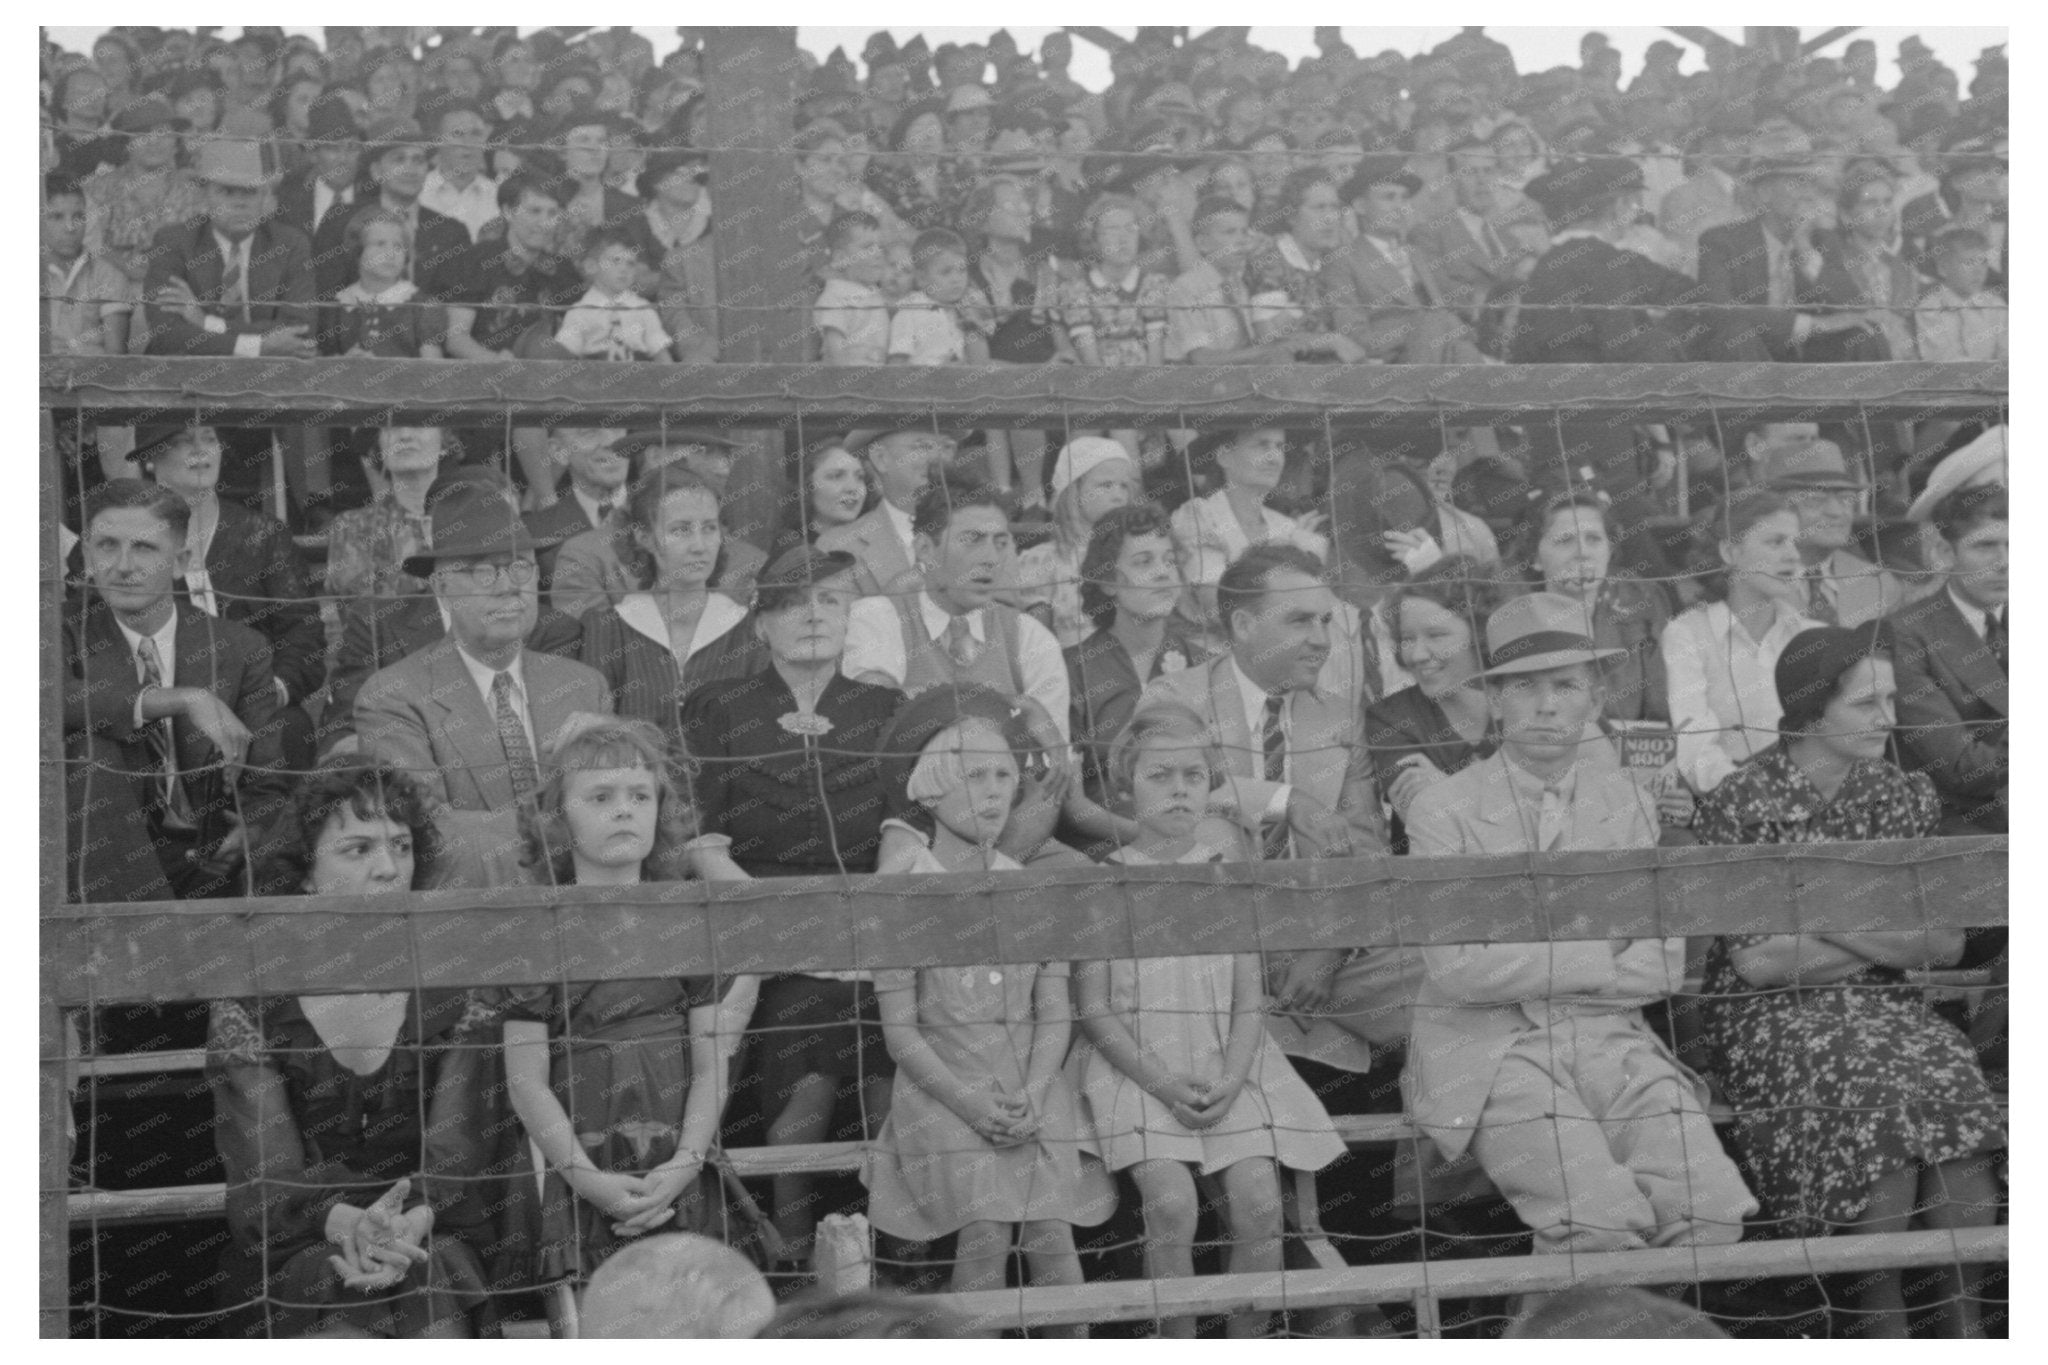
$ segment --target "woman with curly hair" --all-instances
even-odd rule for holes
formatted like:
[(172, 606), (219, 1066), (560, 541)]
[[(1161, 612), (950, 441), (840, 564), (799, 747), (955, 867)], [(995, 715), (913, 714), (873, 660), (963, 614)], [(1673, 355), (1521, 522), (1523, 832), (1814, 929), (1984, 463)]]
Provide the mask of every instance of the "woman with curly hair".
[[(539, 1280), (585, 1279), (623, 1242), (659, 1228), (703, 1231), (709, 1224), (700, 1176), (714, 1143), (729, 1090), (729, 1063), (756, 1000), (756, 978), (687, 976), (507, 988), (486, 994), (501, 1016), (505, 1079), (511, 1106), (547, 1165), (531, 1270)], [(678, 792), (670, 749), (652, 724), (628, 719), (593, 717), (568, 729), (550, 752), (537, 801), (520, 816), (526, 864), (537, 884), (623, 887), (679, 879), (695, 816)]]
[[(233, 1241), (224, 1258), (223, 1304), (256, 1306), (237, 1316), (247, 1336), (297, 1337), (328, 1326), (393, 1337), (472, 1336), (472, 1313), (486, 1301), (479, 1249), (490, 1242), (472, 1180), (482, 1169), (484, 1088), (477, 1030), (485, 1015), (471, 995), (459, 990), (421, 989), (386, 993), (221, 1000), (213, 1005), (205, 1073), (215, 1101), (215, 1139), (225, 1168), (227, 1211)], [(255, 888), (267, 894), (320, 896), (331, 902), (403, 892), (428, 885), (437, 851), (429, 799), (410, 776), (371, 757), (331, 759), (302, 778)]]

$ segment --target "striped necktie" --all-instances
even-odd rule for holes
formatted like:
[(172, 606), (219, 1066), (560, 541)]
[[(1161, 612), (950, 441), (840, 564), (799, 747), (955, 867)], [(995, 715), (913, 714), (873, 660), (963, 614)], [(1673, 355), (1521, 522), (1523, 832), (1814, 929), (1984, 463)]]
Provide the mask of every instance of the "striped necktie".
[[(1266, 781), (1278, 784), (1286, 782), (1286, 738), (1282, 723), (1286, 697), (1284, 693), (1272, 693), (1265, 700), (1262, 730), (1263, 776)], [(1290, 834), (1284, 820), (1270, 826), (1263, 837), (1263, 857), (1268, 860), (1285, 858), (1289, 854)]]

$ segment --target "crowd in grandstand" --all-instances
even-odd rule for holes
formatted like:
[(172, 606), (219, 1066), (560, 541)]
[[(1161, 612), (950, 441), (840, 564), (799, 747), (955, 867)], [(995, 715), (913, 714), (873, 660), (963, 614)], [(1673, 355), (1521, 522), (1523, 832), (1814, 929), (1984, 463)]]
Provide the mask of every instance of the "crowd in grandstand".
[[(56, 415), (65, 497), (64, 705), (70, 893), (87, 902), (1345, 857), (1461, 855), (2006, 833), (2007, 429), (1957, 420), (1692, 424), (1546, 412), (1497, 425), (970, 431), (884, 422), (793, 446), (727, 426), (327, 429), (328, 487), (277, 477), (309, 434), (163, 420), (96, 428)], [(1402, 1167), (1422, 1207), (1497, 1193), (1549, 1254), (1997, 1222), (2005, 1140), (2002, 997), (1935, 1008), (1914, 974), (1961, 964), (2004, 973), (2003, 933), (1926, 931), (1336, 950), (255, 999), (83, 1019), (90, 1050), (207, 1046), (233, 1238), (221, 1295), (251, 1331), (464, 1335), (489, 1325), (505, 1292), (568, 1277), (623, 1315), (590, 1278), (655, 1232), (726, 1226), (720, 1126), (741, 1095), (778, 1146), (865, 1137), (864, 1208), (885, 1257), (958, 1290), (1082, 1283), (1076, 1237), (1136, 1194), (1147, 1276), (1194, 1274), (1198, 1213), (1216, 1205), (1235, 1272), (1280, 1269), (1290, 1180), (1345, 1151), (1320, 1095), (1335, 1072), (1397, 1075), (1418, 1130)], [(814, 358), (827, 365), (1344, 365), (2006, 359), (2006, 61), (1989, 49), (1968, 87), (1911, 39), (1888, 91), (1867, 39), (1828, 59), (1724, 43), (1693, 74), (1660, 42), (1630, 84), (1603, 34), (1586, 34), (1580, 67), (1519, 74), (1509, 48), (1471, 28), (1425, 54), (1359, 56), (1330, 28), (1296, 67), (1232, 30), (1139, 29), (1097, 93), (1067, 76), (1070, 42), (896, 43), (806, 61), (791, 148)], [(662, 58), (632, 30), (242, 30), (110, 29), (87, 57), (44, 48), (44, 348), (58, 354), (714, 363), (734, 329), (714, 287), (729, 229), (709, 191), (701, 35)], [(824, 1212), (809, 1175), (774, 1179), (770, 1272), (792, 1280)], [(1881, 1271), (1859, 1288), (1859, 1331), (1905, 1335), (1908, 1289)], [(1956, 1269), (1939, 1330), (1978, 1333), (1978, 1287)], [(1690, 1038), (1669, 1002), (1700, 995)]]

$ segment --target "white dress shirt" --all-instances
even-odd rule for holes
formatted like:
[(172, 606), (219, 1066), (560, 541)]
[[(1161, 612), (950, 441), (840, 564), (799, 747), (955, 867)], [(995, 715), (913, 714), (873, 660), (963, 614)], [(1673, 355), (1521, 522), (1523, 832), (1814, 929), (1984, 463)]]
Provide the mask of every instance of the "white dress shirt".
[(500, 215), (496, 196), (500, 182), (479, 172), (466, 187), (458, 189), (437, 170), (430, 170), (425, 179), (418, 201), (422, 206), (461, 222), (468, 231), (472, 242), (479, 240), (479, 233), (484, 226)]
[[(841, 671), (850, 677), (866, 672), (878, 673), (901, 686), (907, 673), (908, 661), (902, 621), (891, 599), (873, 595), (856, 601), (851, 610)], [(1070, 737), (1070, 689), (1065, 663), (1056, 637), (1031, 616), (1019, 614), (1016, 662), (1026, 696), (1040, 703), (1063, 741)], [(934, 641), (941, 640), (952, 618), (927, 592), (918, 593), (918, 607), (926, 630)], [(965, 615), (971, 639), (986, 643), (989, 615), (984, 608)]]
[(497, 670), (475, 659), (458, 644), (457, 653), (470, 674), (483, 700), (486, 713), (496, 717), (496, 704), (493, 694), (493, 682), (497, 672), (504, 671), (511, 675), (511, 701), (526, 734), (529, 748), (538, 763), (544, 757), (535, 741), (535, 733), (523, 681), (523, 650), (505, 670)]
[[(177, 614), (174, 608), (163, 626), (147, 638), (154, 642), (160, 663), (161, 685), (167, 689), (176, 686), (176, 650)], [(146, 674), (139, 652), (140, 643), (145, 637), (117, 619), (116, 623), (130, 650), (138, 681), (144, 681)], [(147, 723), (142, 711), (142, 698), (139, 693), (133, 712), (133, 724), (138, 730)]]
[(1672, 723), (1677, 735), (1679, 772), (1701, 793), (1712, 789), (1746, 759), (1776, 743), (1783, 710), (1775, 689), (1775, 667), (1781, 653), (1795, 635), (1818, 624), (1780, 603), (1773, 623), (1760, 639), (1752, 639), (1724, 602), (1712, 602), (1688, 610), (1668, 623), (1661, 640)]

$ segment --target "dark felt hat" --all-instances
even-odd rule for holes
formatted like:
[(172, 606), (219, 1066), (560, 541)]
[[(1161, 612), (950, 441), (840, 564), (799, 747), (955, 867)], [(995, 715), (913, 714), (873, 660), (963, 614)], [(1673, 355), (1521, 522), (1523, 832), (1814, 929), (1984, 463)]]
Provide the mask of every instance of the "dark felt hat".
[(1424, 188), (1421, 179), (1406, 168), (1405, 158), (1395, 154), (1377, 154), (1364, 157), (1341, 189), (1342, 197), (1348, 203), (1361, 197), (1373, 186), (1379, 184), (1395, 184), (1404, 187), (1411, 196)]
[(1541, 206), (1553, 225), (1566, 225), (1589, 216), (1615, 197), (1644, 189), (1642, 170), (1630, 159), (1618, 157), (1595, 157), (1567, 162), (1531, 182), (1526, 189), (1528, 196)]
[(318, 96), (308, 111), (308, 139), (315, 142), (360, 140), (361, 129), (349, 104), (339, 93), (331, 91)]
[(529, 553), (558, 543), (556, 539), (538, 539), (532, 535), (521, 516), (501, 494), (485, 488), (461, 487), (450, 491), (433, 504), (431, 515), (432, 549), (408, 557), (400, 564), (404, 572), (425, 579), (442, 558), (479, 558), (492, 555)]
[(708, 170), (708, 158), (705, 153), (692, 149), (663, 149), (649, 154), (636, 178), (635, 187), (642, 201), (651, 201), (662, 181), (678, 169), (695, 166), (698, 170), (700, 183)]
[(774, 612), (789, 604), (812, 586), (836, 577), (853, 573), (858, 568), (858, 561), (852, 554), (836, 551), (823, 551), (813, 545), (806, 544), (791, 548), (772, 562), (756, 581), (752, 606), (756, 613)]

